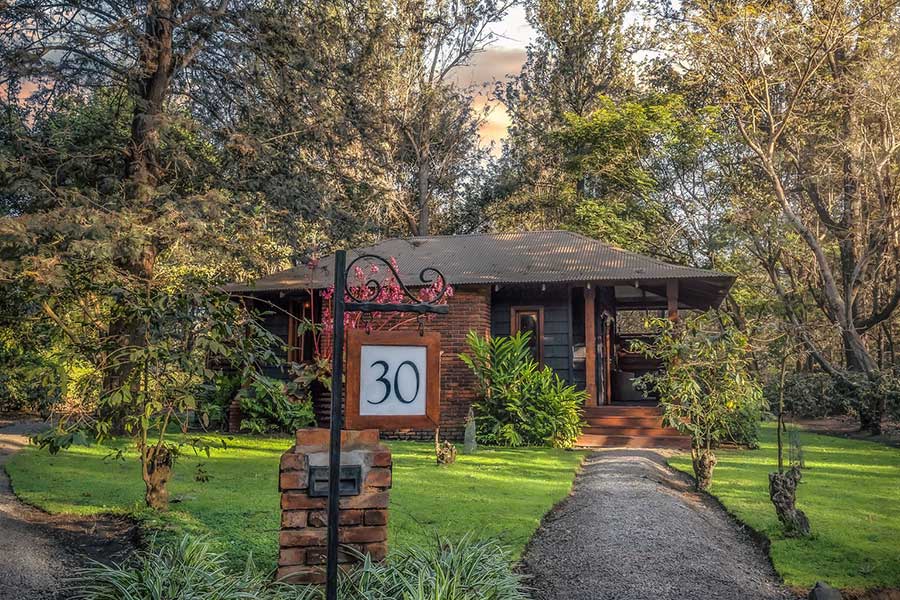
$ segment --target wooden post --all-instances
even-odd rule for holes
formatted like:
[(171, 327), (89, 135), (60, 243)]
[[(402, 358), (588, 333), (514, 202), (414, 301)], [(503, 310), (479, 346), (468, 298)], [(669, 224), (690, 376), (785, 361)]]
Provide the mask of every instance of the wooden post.
[(597, 382), (596, 359), (595, 300), (596, 290), (592, 287), (586, 287), (584, 290), (584, 316), (585, 338), (585, 365), (586, 387), (589, 397), (588, 403), (592, 406), (597, 406)]
[(614, 346), (612, 342), (613, 334), (610, 322), (608, 320), (606, 330), (606, 338), (604, 341), (606, 348), (606, 362), (603, 368), (605, 369), (606, 375), (606, 389), (605, 402), (608, 406), (612, 404), (612, 376), (613, 374), (611, 369), (612, 363), (612, 353), (614, 350)]
[(677, 280), (671, 280), (667, 282), (666, 289), (667, 298), (668, 318), (673, 321), (677, 321), (679, 319), (678, 308), (678, 302), (679, 288)]

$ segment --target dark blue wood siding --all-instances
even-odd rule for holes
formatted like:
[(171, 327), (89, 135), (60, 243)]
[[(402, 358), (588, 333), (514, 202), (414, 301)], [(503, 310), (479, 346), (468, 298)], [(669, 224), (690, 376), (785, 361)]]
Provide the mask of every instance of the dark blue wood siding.
[(550, 367), (562, 378), (568, 382), (572, 382), (571, 342), (570, 337), (571, 324), (569, 316), (570, 312), (568, 287), (547, 285), (545, 291), (539, 286), (504, 286), (492, 292), (491, 315), (491, 336), (510, 336), (510, 327), (511, 307), (516, 306), (538, 306), (543, 307), (544, 318), (543, 345), (544, 364)]
[[(287, 299), (278, 299), (270, 300), (271, 304), (258, 303), (257, 309), (267, 313), (262, 319), (264, 327), (279, 338), (283, 342), (272, 350), (282, 361), (287, 359), (288, 327), (289, 318), (287, 314), (289, 303)], [(269, 377), (286, 380), (290, 378), (283, 365), (278, 365), (265, 365), (262, 369), (263, 374)]]

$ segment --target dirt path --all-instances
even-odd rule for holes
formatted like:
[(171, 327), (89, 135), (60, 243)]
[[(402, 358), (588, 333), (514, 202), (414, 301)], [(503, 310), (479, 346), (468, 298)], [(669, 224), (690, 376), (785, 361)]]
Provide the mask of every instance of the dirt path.
[(109, 517), (76, 517), (65, 515), (53, 516), (21, 503), (14, 495), (3, 466), (10, 456), (28, 444), (28, 435), (43, 427), (39, 422), (17, 422), (0, 429), (0, 599), (42, 600), (66, 597), (62, 590), (73, 570), (84, 564), (87, 558), (98, 560), (118, 560), (132, 548), (135, 540), (135, 528), (128, 520)]
[(524, 566), (532, 576), (537, 600), (779, 600), (794, 597), (780, 584), (764, 552), (711, 498), (693, 492), (688, 478), (667, 468), (663, 454), (650, 450), (608, 450), (594, 453), (587, 459), (583, 473), (577, 478), (572, 496), (548, 516), (526, 550)]

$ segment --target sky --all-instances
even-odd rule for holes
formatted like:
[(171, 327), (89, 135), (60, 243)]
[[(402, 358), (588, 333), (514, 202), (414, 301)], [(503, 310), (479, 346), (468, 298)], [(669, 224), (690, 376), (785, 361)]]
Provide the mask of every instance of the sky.
[(503, 20), (495, 24), (490, 31), (495, 35), (495, 41), (484, 51), (476, 55), (468, 66), (461, 67), (457, 75), (459, 84), (464, 85), (472, 84), (482, 87), (482, 91), (475, 100), (474, 105), (477, 110), (489, 103), (491, 110), (480, 132), (484, 143), (499, 142), (506, 134), (509, 123), (509, 119), (501, 104), (490, 101), (489, 96), (495, 81), (504, 81), (509, 74), (518, 74), (525, 59), (525, 50), (534, 32), (527, 22), (524, 7), (516, 5), (509, 12)]

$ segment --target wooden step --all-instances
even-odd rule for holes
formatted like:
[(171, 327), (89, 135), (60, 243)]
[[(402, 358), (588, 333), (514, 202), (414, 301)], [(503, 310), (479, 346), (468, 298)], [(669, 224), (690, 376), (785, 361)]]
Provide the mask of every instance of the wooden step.
[(659, 426), (655, 427), (620, 427), (600, 425), (595, 426), (590, 424), (584, 428), (581, 433), (598, 435), (641, 436), (664, 437), (673, 437), (682, 435), (675, 428), (667, 428)]
[(642, 427), (655, 428), (662, 427), (662, 420), (660, 416), (635, 417), (609, 416), (602, 417), (592, 416), (588, 416), (584, 420), (590, 426), (632, 427), (630, 428)]
[(591, 448), (610, 448), (617, 447), (640, 448), (657, 448), (690, 449), (690, 439), (686, 436), (639, 436), (582, 434), (576, 442), (576, 447)]
[(585, 407), (584, 414), (588, 417), (601, 417), (612, 416), (637, 417), (658, 416), (662, 415), (662, 410), (660, 407), (646, 406), (621, 406), (609, 405), (600, 407)]

